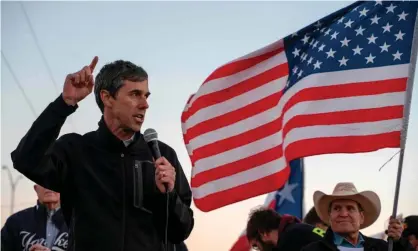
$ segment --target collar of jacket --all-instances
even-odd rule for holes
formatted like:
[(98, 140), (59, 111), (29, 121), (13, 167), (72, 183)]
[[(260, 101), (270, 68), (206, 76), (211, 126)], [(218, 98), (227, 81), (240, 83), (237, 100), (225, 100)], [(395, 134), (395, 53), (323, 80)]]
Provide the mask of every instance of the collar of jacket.
[(340, 246), (344, 244), (345, 243), (352, 246), (357, 248), (358, 247), (363, 247), (364, 243), (364, 239), (362, 234), (359, 234), (358, 241), (359, 242), (355, 245), (354, 245), (346, 240), (345, 238), (340, 235), (336, 233), (334, 233), (334, 243), (338, 246)]
[[(329, 227), (322, 241), (320, 242), (322, 243), (326, 246), (332, 250), (338, 251), (338, 249), (336, 245), (334, 243), (334, 233), (331, 229), (331, 227)], [(365, 236), (360, 232), (359, 234), (360, 234), (364, 241), (363, 243), (364, 249), (365, 250), (371, 250), (372, 248), (371, 242), (369, 242), (367, 237)]]
[(133, 141), (127, 148), (124, 144), (123, 141), (118, 138), (110, 131), (105, 122), (103, 116), (102, 117), (98, 124), (97, 135), (99, 140), (104, 146), (112, 151), (123, 152), (129, 151), (133, 155), (137, 155), (143, 152), (150, 154), (150, 149), (149, 151), (148, 146), (145, 141), (142, 134), (139, 132), (135, 133)]
[[(36, 207), (35, 205), (35, 207), (36, 219), (38, 223), (37, 225), (42, 228), (41, 232), (45, 230), (46, 232), (46, 227), (47, 215), (48, 209), (42, 204), (41, 204), (38, 199)], [(58, 229), (61, 229), (62, 225), (65, 223), (64, 216), (63, 216), (61, 208), (60, 208), (53, 214), (52, 219), (53, 224), (57, 226)]]
[(283, 216), (282, 214), (280, 221), (278, 229), (278, 240), (276, 245), (279, 245), (280, 239), (280, 237), (283, 232), (285, 232), (286, 227), (290, 225), (291, 224), (297, 223), (301, 223), (301, 222), (298, 218), (291, 215), (285, 214)]

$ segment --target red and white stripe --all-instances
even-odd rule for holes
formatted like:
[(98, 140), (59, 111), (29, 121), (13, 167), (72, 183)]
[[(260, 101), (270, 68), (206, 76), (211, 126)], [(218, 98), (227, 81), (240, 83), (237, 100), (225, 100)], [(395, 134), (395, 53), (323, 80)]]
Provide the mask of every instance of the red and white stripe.
[(193, 166), (191, 183), (195, 205), (203, 211), (210, 211), (223, 206), (276, 190), (282, 186), (288, 178), (290, 171), (287, 163), (292, 159), (328, 153), (355, 153), (372, 151), (388, 147), (399, 147), (408, 68), (409, 64), (325, 73), (312, 74), (304, 78), (283, 94), (288, 75), (288, 64), (282, 40), (220, 67), (209, 76), (198, 90), (188, 101), (182, 115), (182, 125), (184, 140)]

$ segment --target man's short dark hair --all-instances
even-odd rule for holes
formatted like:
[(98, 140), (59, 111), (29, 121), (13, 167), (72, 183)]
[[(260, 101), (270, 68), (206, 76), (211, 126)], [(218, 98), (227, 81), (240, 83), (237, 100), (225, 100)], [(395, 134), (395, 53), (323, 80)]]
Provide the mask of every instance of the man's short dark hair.
[(138, 82), (144, 81), (148, 79), (148, 74), (143, 68), (136, 65), (129, 61), (118, 60), (111, 63), (107, 64), (102, 67), (100, 71), (97, 75), (95, 79), (94, 91), (96, 102), (103, 113), (104, 107), (103, 102), (101, 99), (100, 94), (101, 90), (107, 90), (113, 98), (115, 97), (117, 92), (123, 84), (123, 81), (126, 80)]
[(259, 233), (267, 233), (273, 230), (277, 230), (279, 226), (281, 217), (278, 213), (273, 210), (268, 208), (262, 207), (251, 211), (248, 222), (247, 221), (246, 235), (248, 240), (252, 240), (256, 239), (259, 240), (260, 238)]
[(407, 237), (414, 234), (415, 238), (418, 238), (418, 215), (410, 215), (404, 219), (404, 229), (402, 235), (405, 237)]
[(316, 224), (320, 223), (326, 225), (319, 217), (315, 209), (315, 207), (312, 207), (306, 215), (303, 220), (303, 224), (304, 223), (315, 226)]

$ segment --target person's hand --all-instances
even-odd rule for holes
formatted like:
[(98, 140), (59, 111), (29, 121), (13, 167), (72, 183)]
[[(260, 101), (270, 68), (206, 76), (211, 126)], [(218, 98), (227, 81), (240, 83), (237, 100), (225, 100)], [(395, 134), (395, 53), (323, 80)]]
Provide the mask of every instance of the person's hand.
[(46, 247), (41, 245), (42, 244), (36, 244), (32, 246), (31, 246), (29, 250), (30, 251), (51, 251), (50, 249)]
[(63, 98), (65, 102), (69, 105), (74, 106), (80, 101), (84, 99), (87, 95), (91, 93), (94, 85), (94, 78), (92, 74), (96, 65), (98, 61), (98, 57), (96, 55), (93, 59), (89, 66), (85, 66), (79, 71), (75, 73), (67, 75), (64, 85), (63, 90)]
[(391, 217), (389, 223), (388, 230), (387, 234), (390, 239), (391, 237), (394, 241), (398, 241), (401, 237), (403, 230), (402, 223), (400, 219), (398, 219)]
[(155, 174), (155, 179), (156, 185), (160, 192), (164, 193), (166, 190), (164, 184), (165, 183), (168, 187), (168, 191), (171, 192), (174, 188), (174, 187), (176, 176), (175, 168), (171, 165), (167, 159), (163, 157), (160, 157), (160, 158), (156, 160), (155, 165), (156, 169)]

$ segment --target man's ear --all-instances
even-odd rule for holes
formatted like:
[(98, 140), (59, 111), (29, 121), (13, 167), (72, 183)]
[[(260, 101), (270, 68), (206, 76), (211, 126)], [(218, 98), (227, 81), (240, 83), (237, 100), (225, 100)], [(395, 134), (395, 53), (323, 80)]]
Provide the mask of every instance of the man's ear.
[(360, 224), (363, 224), (364, 222), (364, 212), (362, 211), (358, 212), (360, 213)]
[(100, 97), (103, 103), (103, 106), (106, 107), (112, 107), (113, 103), (113, 101), (112, 103), (113, 98), (107, 90), (101, 90), (100, 93)]

